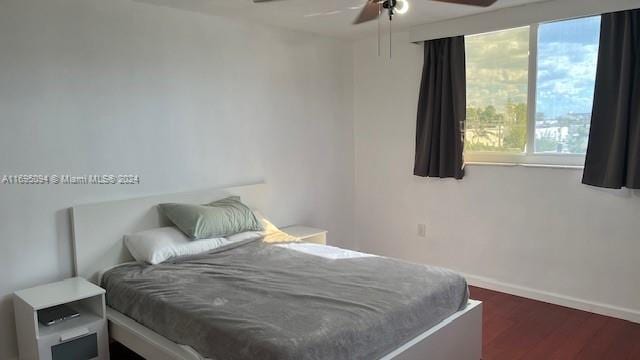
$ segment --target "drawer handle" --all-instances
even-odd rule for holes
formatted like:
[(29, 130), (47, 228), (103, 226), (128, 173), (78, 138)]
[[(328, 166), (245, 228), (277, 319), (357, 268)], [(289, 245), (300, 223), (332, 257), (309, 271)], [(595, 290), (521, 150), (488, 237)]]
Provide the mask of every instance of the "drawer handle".
[(89, 329), (87, 328), (77, 328), (79, 329), (74, 329), (70, 331), (64, 333), (60, 335), (60, 342), (64, 342), (78, 338), (83, 336), (89, 334)]

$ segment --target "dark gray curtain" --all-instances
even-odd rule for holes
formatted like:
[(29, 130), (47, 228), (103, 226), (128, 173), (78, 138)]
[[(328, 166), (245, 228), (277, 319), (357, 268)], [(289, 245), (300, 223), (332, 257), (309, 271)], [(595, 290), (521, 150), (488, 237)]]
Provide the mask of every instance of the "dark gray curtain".
[(591, 128), (583, 178), (584, 184), (608, 188), (620, 188), (624, 187), (636, 189), (640, 188), (640, 9), (602, 15), (599, 53)]
[(463, 161), (463, 129), (466, 115), (465, 45), (463, 36), (428, 41), (424, 43), (424, 62), (418, 107), (417, 118), (416, 149), (414, 171), (415, 175), (425, 177), (454, 178), (460, 179), (464, 176)]

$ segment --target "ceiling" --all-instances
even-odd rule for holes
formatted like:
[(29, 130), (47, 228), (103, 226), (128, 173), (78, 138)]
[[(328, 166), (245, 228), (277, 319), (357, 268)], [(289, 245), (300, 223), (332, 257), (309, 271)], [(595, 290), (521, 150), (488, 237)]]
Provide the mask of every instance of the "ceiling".
[[(135, 1), (165, 6), (215, 15), (242, 17), (267, 24), (330, 36), (344, 38), (357, 38), (376, 33), (377, 25), (376, 21), (358, 25), (351, 25), (366, 0), (283, 0), (260, 3), (254, 3), (250, 0), (133, 0)], [(436, 2), (428, 0), (409, 0), (410, 8), (407, 14), (395, 16), (393, 24), (394, 29), (404, 29), (417, 25), (466, 16), (493, 10), (548, 0), (500, 0), (490, 8), (482, 8)], [(382, 22), (385, 29), (388, 24), (388, 20)]]

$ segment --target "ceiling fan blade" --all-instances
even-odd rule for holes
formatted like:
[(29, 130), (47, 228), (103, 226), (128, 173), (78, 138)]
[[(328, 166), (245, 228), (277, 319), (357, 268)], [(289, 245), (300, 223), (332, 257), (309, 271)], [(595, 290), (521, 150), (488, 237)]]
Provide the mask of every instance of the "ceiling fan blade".
[(354, 22), (354, 24), (358, 24), (366, 22), (377, 19), (379, 15), (379, 6), (377, 0), (367, 0), (367, 2), (363, 8), (359, 15)]
[(304, 18), (321, 17), (326, 16), (330, 16), (338, 14), (342, 12), (341, 10), (329, 10), (331, 11), (319, 12), (315, 13), (307, 14), (304, 15)]
[(465, 5), (484, 7), (488, 7), (494, 4), (497, 0), (432, 0), (434, 1), (450, 3)]

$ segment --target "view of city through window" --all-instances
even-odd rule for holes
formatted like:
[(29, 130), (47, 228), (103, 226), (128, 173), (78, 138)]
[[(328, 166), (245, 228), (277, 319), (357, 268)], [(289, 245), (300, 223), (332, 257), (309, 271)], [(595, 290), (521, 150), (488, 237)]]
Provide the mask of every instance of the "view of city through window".
[[(539, 25), (538, 44), (536, 99), (535, 136), (535, 153), (585, 154), (587, 145), (596, 71), (599, 36), (600, 16)], [(529, 47), (529, 27), (520, 28), (466, 37), (467, 69), (467, 117), (465, 135), (465, 151), (482, 151), (512, 153), (523, 153), (527, 146), (527, 110)]]
[(465, 128), (465, 151), (475, 151), (524, 152), (527, 136), (527, 104), (529, 48), (529, 27), (514, 29), (466, 37), (467, 117)]
[(536, 111), (536, 123), (535, 152), (586, 154), (594, 92), (600, 28), (600, 16), (588, 18), (543, 24), (539, 27)]

